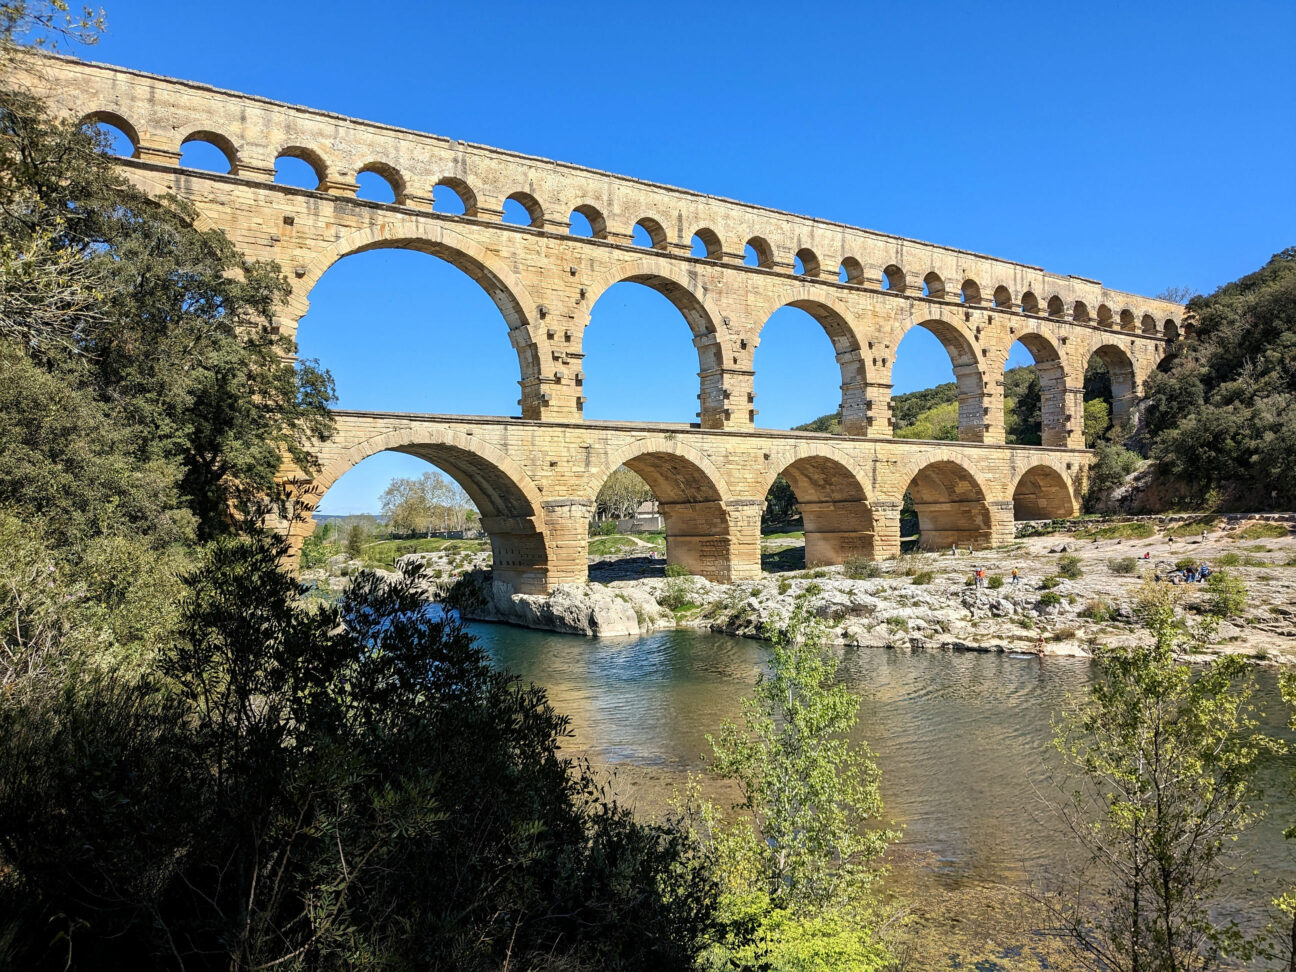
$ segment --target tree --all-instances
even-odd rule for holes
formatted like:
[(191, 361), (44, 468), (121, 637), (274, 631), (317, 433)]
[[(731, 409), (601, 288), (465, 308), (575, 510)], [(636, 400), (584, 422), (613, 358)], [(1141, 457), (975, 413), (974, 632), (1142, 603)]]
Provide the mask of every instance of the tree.
[(825, 650), (823, 623), (810, 613), (807, 597), (800, 597), (783, 625), (766, 628), (771, 645), (770, 673), (760, 675), (754, 696), (743, 701), (741, 723), (726, 722), (710, 741), (713, 772), (737, 783), (742, 799), (735, 808), (741, 815), (729, 820), (714, 806), (705, 805), (697, 812), (715, 846), (727, 882), (728, 906), (760, 926), (763, 942), (776, 954), (799, 954), (808, 964), (796, 968), (838, 968), (823, 956), (843, 947), (869, 968), (882, 956), (866, 917), (868, 887), (881, 872), (877, 860), (894, 834), (869, 826), (882, 813), (878, 768), (866, 746), (853, 746), (847, 738), (857, 723), (859, 700), (836, 678), (836, 660)]
[(620, 519), (633, 517), (641, 506), (654, 498), (651, 489), (643, 479), (625, 466), (619, 466), (608, 477), (599, 491), (596, 501), (597, 512), (600, 517)]
[(607, 801), (586, 770), (559, 752), (569, 730), (543, 694), (495, 668), (453, 612), (429, 613), (415, 571), (389, 582), (368, 573), (357, 578), (337, 606), (305, 607), (297, 584), (277, 569), (282, 549), (260, 541), (221, 541), (209, 547), (189, 586), (181, 632), (144, 680), (97, 677), (52, 691), (28, 683), (0, 707), (0, 912), (7, 916), (0, 963), (26, 969), (179, 967), (225, 969), (366, 967), (683, 969), (722, 930), (715, 914), (717, 889), (708, 867), (676, 826), (637, 824), (627, 811)]
[(1074, 877), (1075, 895), (1064, 899), (1057, 912), (1083, 965), (1112, 972), (1193, 972), (1213, 968), (1223, 952), (1242, 945), (1234, 927), (1213, 922), (1209, 904), (1224, 872), (1226, 849), (1254, 819), (1252, 776), (1258, 762), (1274, 745), (1257, 731), (1251, 684), (1240, 656), (1223, 656), (1198, 671), (1175, 661), (1174, 654), (1204, 643), (1210, 629), (1186, 629), (1176, 610), (1178, 589), (1148, 581), (1140, 594), (1139, 613), (1152, 643), (1134, 647), (1108, 648), (1096, 656), (1097, 677), (1087, 696), (1076, 700), (1055, 724), (1055, 744), (1073, 775), (1062, 785), (1068, 796), (1059, 809), (1087, 860)]
[[(1273, 902), (1276, 907), (1286, 920), (1286, 931), (1279, 939), (1280, 955), (1286, 959), (1287, 972), (1296, 972), (1296, 887), (1292, 887)], [(1283, 698), (1289, 708), (1289, 727), (1296, 731), (1296, 670), (1289, 667), (1280, 672), (1280, 687)], [(1288, 840), (1296, 840), (1296, 820), (1284, 830), (1284, 838)]]
[(1094, 447), (1111, 426), (1110, 409), (1108, 403), (1100, 398), (1084, 401), (1083, 426), (1086, 447)]
[(348, 528), (346, 536), (345, 549), (348, 556), (354, 559), (360, 558), (363, 554), (363, 547), (370, 536), (360, 523), (352, 523)]
[(381, 507), (390, 529), (397, 534), (412, 534), (423, 533), (429, 537), (434, 531), (461, 530), (466, 526), (468, 513), (474, 510), (471, 500), (462, 488), (435, 471), (428, 471), (417, 479), (399, 478), (393, 480), (381, 496)]

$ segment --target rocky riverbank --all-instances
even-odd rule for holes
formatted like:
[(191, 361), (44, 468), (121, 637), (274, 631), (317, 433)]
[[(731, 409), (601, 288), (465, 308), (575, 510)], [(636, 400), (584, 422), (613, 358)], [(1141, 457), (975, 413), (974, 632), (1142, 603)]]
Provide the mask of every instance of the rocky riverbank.
[[(588, 636), (636, 636), (664, 628), (687, 626), (759, 639), (766, 625), (786, 615), (796, 597), (807, 596), (812, 610), (827, 623), (830, 641), (842, 645), (1086, 655), (1099, 646), (1130, 642), (1140, 637), (1133, 610), (1137, 589), (1147, 574), (1172, 575), (1175, 564), (1190, 559), (1222, 567), (1247, 586), (1247, 604), (1219, 626), (1214, 650), (1245, 653), (1257, 661), (1296, 661), (1296, 536), (1258, 536), (1276, 531), (1245, 522), (1206, 524), (1207, 538), (1179, 523), (1146, 538), (1129, 536), (1140, 531), (1101, 526), (1085, 532), (1025, 537), (995, 550), (911, 554), (855, 570), (878, 575), (849, 577), (841, 566), (765, 574), (758, 580), (728, 586), (697, 577), (666, 577), (662, 560), (654, 556), (628, 556), (592, 565), (590, 584), (560, 586), (547, 596), (494, 593), (484, 555), (451, 561), (436, 553), (406, 556), (424, 564), (430, 598), (440, 597), (449, 584), (462, 583), (477, 591), (478, 606), (467, 612), (478, 619)], [(1188, 614), (1207, 611), (1210, 594), (1203, 583), (1183, 586), (1182, 605)], [(972, 586), (972, 575), (984, 571), (987, 587)], [(1017, 586), (1010, 579), (1014, 566), (1020, 574)]]

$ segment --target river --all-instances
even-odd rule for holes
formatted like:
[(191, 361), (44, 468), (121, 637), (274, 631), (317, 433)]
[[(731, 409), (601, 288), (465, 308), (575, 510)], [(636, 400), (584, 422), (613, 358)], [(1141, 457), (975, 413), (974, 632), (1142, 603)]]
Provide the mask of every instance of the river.
[[(1050, 722), (1070, 694), (1084, 690), (1092, 674), (1085, 659), (886, 649), (846, 649), (841, 656), (841, 672), (861, 701), (858, 741), (866, 741), (878, 757), (887, 820), (903, 827), (892, 881), (911, 894), (1005, 885), (1024, 887), (1060, 870), (1073, 846), (1046, 801), (1057, 798), (1058, 759), (1052, 749)], [(638, 638), (582, 638), (490, 624), (473, 624), (471, 628), (498, 664), (547, 689), (555, 707), (572, 718), (571, 748), (618, 776), (616, 790), (645, 814), (658, 814), (689, 771), (702, 771), (707, 734), (738, 715), (740, 699), (749, 693), (768, 652), (761, 642), (688, 630), (664, 631)], [(1282, 841), (1282, 826), (1296, 823), (1296, 803), (1286, 785), (1296, 767), (1292, 756), (1267, 763), (1260, 777), (1270, 813), (1239, 842), (1239, 866), (1229, 882), (1224, 909), (1251, 923), (1279, 881), (1296, 879), (1296, 841)], [(1264, 728), (1289, 738), (1274, 671), (1256, 669), (1257, 699), (1265, 709)]]

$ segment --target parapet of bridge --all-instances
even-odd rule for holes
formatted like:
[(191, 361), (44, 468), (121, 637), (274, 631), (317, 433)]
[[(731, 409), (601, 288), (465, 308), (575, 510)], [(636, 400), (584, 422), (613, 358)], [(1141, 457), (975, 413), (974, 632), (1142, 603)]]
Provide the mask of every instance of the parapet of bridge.
[[(463, 435), (511, 460), (516, 495), (473, 494), (493, 527), (497, 565), (507, 553), (519, 589), (584, 575), (584, 539), (573, 534), (600, 484), (598, 456), (618, 457), (650, 481), (665, 506), (674, 557), (711, 576), (745, 576), (758, 567), (754, 535), (770, 464), (803, 448), (802, 465), (785, 464), (807, 521), (808, 561), (837, 559), (850, 550), (891, 551), (891, 510), (908, 490), (927, 497), (923, 539), (939, 547), (948, 536), (991, 542), (1006, 537), (1011, 509), (1071, 510), (1083, 465), (1083, 375), (1090, 357), (1097, 354), (1112, 373), (1114, 421), (1125, 421), (1144, 381), (1188, 323), (1181, 305), (1111, 290), (1095, 280), (571, 165), (116, 67), (36, 54), (21, 69), (31, 89), (68, 118), (113, 124), (131, 139), (133, 153), (119, 164), (142, 187), (189, 200), (205, 226), (221, 229), (247, 258), (277, 260), (293, 287), (276, 325), (291, 337), (308, 311), (310, 289), (334, 263), (353, 253), (384, 247), (424, 251), (454, 264), (482, 286), (500, 309), (518, 358), (521, 420), (375, 416), (370, 421), (342, 412), (341, 443), (353, 423), (373, 422), (376, 437)], [(698, 428), (583, 423), (583, 335), (598, 297), (621, 281), (637, 281), (666, 295), (688, 321), (699, 358)], [(788, 304), (809, 312), (830, 336), (840, 368), (843, 440), (754, 430), (759, 378), (752, 363), (765, 321)], [(959, 445), (892, 441), (891, 368), (901, 337), (915, 325), (933, 332), (950, 355), (959, 386)], [(1041, 383), (1044, 451), (1004, 446), (1003, 371), (1012, 343), (1021, 341), (1035, 357)], [(226, 175), (180, 167), (181, 147), (194, 140), (221, 148), (231, 167)], [(273, 183), (275, 161), (285, 155), (307, 161), (319, 179), (312, 191)], [(392, 186), (394, 203), (356, 199), (358, 174), (376, 172)], [(329, 463), (305, 498), (340, 475), (338, 447), (329, 442), (320, 450)], [(433, 209), (433, 189), (440, 185), (458, 195), (464, 212), (454, 215)], [(440, 448), (436, 463), (471, 482), (479, 456), (462, 469)], [(501, 222), (507, 199), (524, 206), (530, 225)], [(661, 443), (697, 453), (688, 461), (707, 475), (685, 474), (682, 458)], [(576, 214), (589, 224), (592, 236), (572, 235)], [(424, 454), (418, 443), (405, 441), (386, 447)], [(658, 445), (636, 453), (633, 436)], [(705, 256), (692, 256), (695, 235), (705, 246)], [(1061, 501), (1052, 474), (1066, 479)], [(651, 245), (634, 245), (637, 226)], [(757, 265), (743, 262), (749, 245)]]

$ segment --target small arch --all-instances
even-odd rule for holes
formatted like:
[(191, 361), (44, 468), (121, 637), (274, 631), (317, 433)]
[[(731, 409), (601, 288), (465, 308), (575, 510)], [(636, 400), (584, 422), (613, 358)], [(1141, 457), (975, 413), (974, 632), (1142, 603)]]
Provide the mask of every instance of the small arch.
[(357, 194), (358, 198), (404, 206), (406, 193), (405, 181), (398, 170), (392, 166), (378, 161), (371, 161), (360, 167), (357, 172), (357, 183), (360, 188)]
[(1101, 327), (1109, 328), (1113, 326), (1113, 315), (1110, 307), (1105, 304), (1100, 304), (1097, 309), (1096, 316), (1097, 324)]
[(841, 262), (838, 276), (839, 282), (855, 284), (862, 283), (864, 278), (864, 268), (859, 260), (848, 255)]
[(709, 228), (704, 227), (698, 230), (692, 237), (692, 244), (691, 255), (696, 258), (718, 261), (723, 258), (723, 250), (720, 238), (717, 233)]
[(961, 297), (963, 303), (974, 305), (979, 305), (982, 299), (980, 287), (975, 280), (968, 278), (961, 284)]
[(1163, 337), (1171, 342), (1179, 339), (1180, 335), (1179, 327), (1173, 319), (1168, 319), (1164, 322), (1163, 329)]
[(1090, 312), (1085, 302), (1077, 300), (1073, 305), (1072, 318), (1078, 323), (1088, 323), (1090, 319)]
[(1142, 315), (1141, 324), (1141, 332), (1145, 334), (1159, 334), (1159, 329), (1156, 320), (1150, 313)]
[(447, 177), (438, 180), (433, 186), (433, 211), (448, 215), (462, 215), (476, 218), (478, 211), (478, 203), (476, 195), (466, 182), (456, 177)]
[(774, 260), (772, 247), (767, 240), (759, 236), (754, 236), (746, 242), (744, 249), (744, 265), (762, 268), (773, 268)]
[(766, 495), (778, 476), (782, 476), (790, 486), (801, 514), (805, 537), (804, 562), (806, 566), (842, 564), (851, 557), (874, 558), (874, 518), (859, 473), (845, 456), (835, 450), (829, 455), (821, 453), (829, 450), (811, 447), (797, 450), (795, 455), (778, 455), (766, 465)]
[(1001, 308), (1010, 308), (1013, 302), (1012, 295), (1006, 286), (1000, 285), (995, 288), (993, 295), (993, 300), (994, 306)]
[(904, 294), (906, 288), (906, 275), (899, 266), (892, 264), (884, 268), (882, 272), (882, 289)]
[[(218, 133), (204, 130), (199, 130), (191, 133), (182, 140), (180, 166), (187, 168), (193, 168), (220, 173), (237, 174), (237, 165), (238, 153), (232, 142), (226, 137)], [(190, 151), (186, 153), (186, 147), (193, 147)]]
[(945, 285), (943, 280), (936, 272), (932, 271), (925, 275), (923, 279), (923, 295), (929, 297), (936, 299), (943, 299), (945, 295)]
[(1058, 318), (1062, 318), (1066, 310), (1061, 297), (1055, 294), (1050, 297), (1047, 303), (1047, 313), (1049, 317)]
[(1136, 326), (1135, 317), (1133, 313), (1129, 308), (1121, 310), (1119, 319), (1120, 323), (1120, 329), (1123, 331), (1134, 331)]
[[(278, 153), (275, 160), (275, 183), (320, 191), (325, 186), (327, 175), (327, 166), (323, 158), (314, 150), (300, 146), (289, 146)], [(307, 169), (303, 169), (298, 163), (304, 163)]]
[(946, 549), (951, 546), (985, 548), (993, 545), (991, 512), (984, 492), (976, 476), (965, 466), (951, 459), (938, 459), (923, 466), (912, 476), (906, 488), (917, 516), (920, 548), (930, 550)]
[(794, 266), (793, 271), (795, 275), (813, 278), (818, 277), (821, 269), (819, 259), (815, 253), (808, 248), (802, 248), (796, 252), (794, 259)]
[(98, 139), (100, 146), (111, 154), (125, 158), (139, 158), (139, 136), (134, 126), (122, 116), (110, 111), (95, 111), (84, 116), (79, 123), (80, 127), (91, 132)]
[(667, 234), (659, 221), (650, 217), (644, 217), (637, 221), (633, 228), (633, 241), (634, 245), (652, 249), (665, 250), (668, 244)]
[(598, 209), (589, 204), (581, 204), (571, 211), (570, 235), (606, 240), (608, 236), (608, 229), (606, 219)]
[(1052, 465), (1040, 464), (1027, 469), (1018, 480), (1013, 493), (1014, 520), (1045, 520), (1070, 518), (1076, 514), (1076, 504), (1066, 480)]
[(1039, 314), (1039, 302), (1037, 297), (1033, 292), (1028, 290), (1022, 294), (1021, 303), (1021, 311), (1026, 314), (1030, 314), (1035, 315)]
[(502, 220), (505, 224), (528, 226), (534, 228), (542, 228), (544, 224), (543, 210), (535, 197), (525, 191), (519, 191), (511, 194), (504, 200)]

